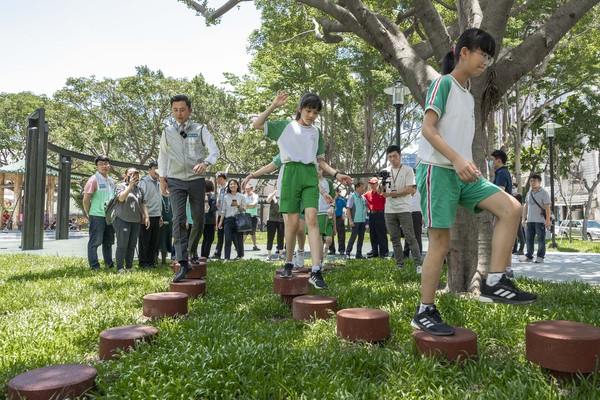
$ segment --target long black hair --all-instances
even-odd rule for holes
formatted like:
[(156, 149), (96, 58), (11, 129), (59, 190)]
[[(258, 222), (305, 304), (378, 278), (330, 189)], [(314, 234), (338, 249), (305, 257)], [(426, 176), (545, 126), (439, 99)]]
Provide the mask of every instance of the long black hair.
[(494, 56), (496, 44), (494, 39), (490, 34), (483, 30), (476, 28), (470, 28), (463, 32), (458, 39), (457, 43), (450, 52), (445, 55), (442, 61), (442, 74), (445, 75), (451, 73), (459, 61), (461, 49), (465, 47), (469, 50), (474, 51), (479, 49), (492, 57)]
[(321, 100), (319, 96), (311, 93), (307, 93), (301, 98), (296, 115), (296, 120), (299, 120), (301, 115), (301, 111), (303, 108), (316, 109), (319, 113), (321, 110), (323, 105)]

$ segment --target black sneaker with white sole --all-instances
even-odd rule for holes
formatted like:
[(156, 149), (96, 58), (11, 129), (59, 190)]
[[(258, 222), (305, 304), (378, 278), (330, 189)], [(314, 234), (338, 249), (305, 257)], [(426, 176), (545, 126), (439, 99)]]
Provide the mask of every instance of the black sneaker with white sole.
[(417, 306), (414, 318), (411, 322), (411, 326), (417, 329), (420, 329), (435, 336), (447, 336), (452, 335), (456, 332), (453, 327), (446, 324), (441, 317), (441, 316), (435, 305), (428, 305), (423, 312), (419, 313), (420, 306)]
[(481, 293), (479, 299), (482, 302), (487, 302), (515, 304), (531, 304), (537, 300), (537, 295), (523, 291), (517, 288), (514, 282), (509, 279), (503, 274), (501, 279), (496, 285), (490, 286), (484, 282), (481, 287)]
[(294, 266), (292, 263), (286, 263), (283, 270), (280, 274), (280, 277), (283, 278), (290, 278), (292, 277), (292, 273)]
[(327, 284), (324, 280), (322, 276), (321, 270), (319, 270), (315, 272), (312, 272), (309, 278), (308, 282), (313, 285), (316, 289), (328, 289), (328, 285)]

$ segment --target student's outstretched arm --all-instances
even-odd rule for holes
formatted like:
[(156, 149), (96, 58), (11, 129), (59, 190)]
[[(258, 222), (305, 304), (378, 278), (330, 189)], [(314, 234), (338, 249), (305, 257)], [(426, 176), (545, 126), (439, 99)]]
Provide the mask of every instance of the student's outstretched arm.
[(287, 103), (289, 97), (288, 93), (284, 90), (279, 90), (275, 98), (270, 106), (258, 116), (258, 118), (253, 122), (252, 127), (258, 130), (264, 130), (264, 125), (267, 120), (268, 116), (276, 109), (281, 106)]

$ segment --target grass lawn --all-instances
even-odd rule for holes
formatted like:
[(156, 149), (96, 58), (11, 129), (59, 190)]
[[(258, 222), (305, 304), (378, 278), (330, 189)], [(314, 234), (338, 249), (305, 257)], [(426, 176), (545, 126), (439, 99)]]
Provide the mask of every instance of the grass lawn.
[[(327, 272), (325, 276), (331, 288), (325, 293), (336, 297), (340, 308), (367, 307), (383, 309), (391, 314), (392, 338), (380, 344), (351, 343), (336, 336), (335, 319), (306, 323), (292, 320), (290, 310), (273, 292), (272, 276), (275, 265), (259, 261), (208, 264), (207, 297), (190, 302), (189, 315), (184, 318), (147, 322), (142, 317), (142, 298), (145, 294), (167, 290), (172, 273), (166, 267), (122, 275), (105, 271), (92, 273), (84, 259), (13, 255), (0, 257), (0, 397), (6, 396), (7, 382), (18, 374), (31, 369), (59, 363), (91, 363), (99, 372), (94, 398), (105, 399), (494, 399), (590, 399), (599, 397), (598, 373), (592, 380), (559, 383), (525, 358), (524, 330), (527, 323), (547, 319), (565, 319), (600, 326), (600, 287), (579, 283), (551, 283), (519, 279), (519, 286), (538, 293), (541, 300), (530, 306), (486, 305), (466, 295), (451, 294), (439, 295), (438, 306), (447, 322), (474, 330), (479, 336), (479, 358), (460, 364), (415, 355), (409, 322), (419, 298), (420, 279), (412, 270), (398, 271), (391, 260), (353, 261)], [(154, 324), (160, 331), (155, 343), (142, 345), (117, 361), (100, 362), (97, 355), (99, 333), (106, 328), (139, 323)]]

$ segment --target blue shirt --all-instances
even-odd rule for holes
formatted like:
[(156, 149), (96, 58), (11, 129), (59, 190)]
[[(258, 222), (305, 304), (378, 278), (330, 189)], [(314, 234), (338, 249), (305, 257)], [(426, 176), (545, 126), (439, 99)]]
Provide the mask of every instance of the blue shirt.
[(503, 166), (495, 171), (495, 175), (493, 183), (498, 186), (504, 189), (506, 193), (512, 194), (512, 179), (511, 175), (506, 166)]
[(335, 214), (337, 218), (342, 217), (343, 213), (343, 209), (346, 207), (347, 203), (345, 199), (339, 196), (338, 197), (335, 201)]

